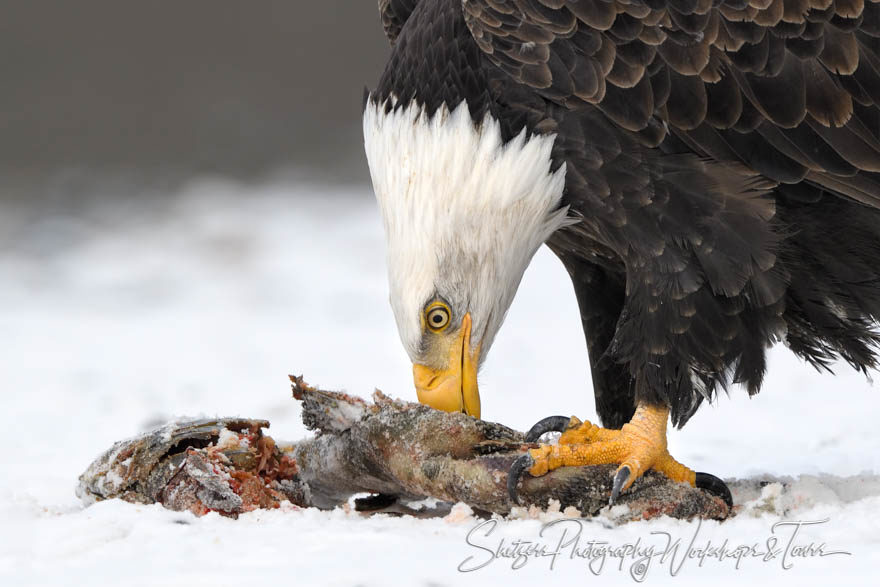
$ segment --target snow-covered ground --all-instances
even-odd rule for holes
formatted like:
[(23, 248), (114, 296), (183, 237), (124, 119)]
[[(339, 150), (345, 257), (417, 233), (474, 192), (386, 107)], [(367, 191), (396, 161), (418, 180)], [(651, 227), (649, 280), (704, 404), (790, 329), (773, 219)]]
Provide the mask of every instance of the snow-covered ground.
[[(289, 508), (248, 514), (235, 521), (212, 515), (201, 517), (112, 501), (84, 508), (73, 494), (78, 474), (111, 443), (178, 415), (239, 415), (271, 419), (274, 437), (292, 440), (306, 435), (288, 388), (287, 373), (304, 373), (308, 382), (367, 396), (376, 386), (393, 395), (414, 399), (407, 358), (399, 343), (387, 299), (381, 226), (367, 188), (331, 193), (324, 188), (279, 183), (256, 187), (202, 180), (173, 197), (116, 199), (67, 215), (34, 217), (14, 207), (0, 208), (0, 368), (4, 416), (0, 484), (0, 584), (233, 585), (375, 585), (534, 584), (541, 581), (598, 580), (631, 583), (637, 557), (584, 561), (590, 541), (655, 548), (646, 580), (679, 584), (759, 581), (862, 584), (880, 568), (880, 395), (864, 377), (841, 365), (836, 376), (818, 374), (782, 349), (774, 351), (764, 392), (751, 400), (740, 389), (701, 410), (684, 430), (670, 433), (671, 451), (683, 462), (726, 478), (800, 478), (783, 493), (777, 484), (735, 494), (750, 510), (723, 524), (658, 520), (612, 529), (596, 521), (541, 527), (555, 517), (498, 521), (492, 531), (462, 510), (446, 519), (415, 519)], [(541, 250), (529, 270), (481, 377), (483, 416), (524, 430), (542, 416), (560, 413), (595, 419), (584, 345), (574, 298), (563, 269), (548, 251)], [(526, 557), (515, 571), (511, 559), (488, 557), (501, 541), (534, 541), (552, 552), (564, 531), (569, 539), (580, 529), (580, 543), (562, 548), (551, 568), (552, 557)], [(687, 546), (752, 546), (763, 552), (775, 536), (777, 555), (731, 559), (681, 560)], [(783, 558), (792, 528), (771, 526), (782, 520), (825, 521), (802, 529), (793, 543), (852, 554)], [(660, 560), (667, 535), (682, 540), (678, 552)]]

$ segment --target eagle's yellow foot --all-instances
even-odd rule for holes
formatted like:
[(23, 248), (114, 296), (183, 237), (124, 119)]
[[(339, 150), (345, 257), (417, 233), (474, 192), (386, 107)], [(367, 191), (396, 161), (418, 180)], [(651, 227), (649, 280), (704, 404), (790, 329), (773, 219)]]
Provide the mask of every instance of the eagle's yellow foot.
[(722, 481), (710, 475), (694, 472), (671, 457), (667, 451), (666, 429), (669, 410), (663, 406), (640, 404), (631, 420), (619, 430), (605, 429), (587, 422), (581, 422), (576, 418), (553, 417), (540, 421), (527, 435), (526, 442), (534, 442), (545, 432), (553, 430), (563, 432), (558, 445), (541, 445), (517, 460), (511, 469), (508, 480), (508, 487), (512, 500), (516, 501), (516, 485), (522, 473), (527, 470), (533, 477), (541, 476), (559, 467), (620, 463), (614, 478), (610, 502), (614, 503), (621, 492), (626, 490), (646, 471), (653, 468), (673, 480), (704, 488), (719, 496), (731, 505), (730, 492)]
[(608, 429), (592, 424), (588, 421), (582, 422), (577, 418), (573, 416), (569, 420), (565, 429), (559, 439), (559, 444), (580, 444), (598, 441), (606, 441), (615, 440), (620, 434), (621, 430)]
[(533, 476), (541, 476), (554, 469), (561, 467), (619, 463), (614, 484), (612, 499), (616, 499), (619, 493), (628, 489), (637, 478), (650, 468), (658, 470), (674, 481), (685, 482), (695, 486), (695, 473), (671, 457), (667, 450), (666, 429), (669, 410), (663, 406), (652, 406), (641, 404), (637, 409), (631, 420), (619, 430), (604, 429), (588, 422), (582, 423), (575, 418), (570, 420), (557, 445), (545, 445), (528, 451), (534, 462), (528, 471)]

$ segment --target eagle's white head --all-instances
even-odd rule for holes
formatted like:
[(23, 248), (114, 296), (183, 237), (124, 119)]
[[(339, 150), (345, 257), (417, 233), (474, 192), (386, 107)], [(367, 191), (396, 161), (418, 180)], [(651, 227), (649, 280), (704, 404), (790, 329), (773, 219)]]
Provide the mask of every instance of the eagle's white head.
[(475, 124), (464, 101), (451, 112), (444, 105), (431, 117), (416, 103), (389, 109), (368, 99), (363, 120), (366, 154), (386, 233), (391, 303), (402, 342), (414, 366), (414, 377), (419, 400), (435, 408), (481, 416), (476, 371), (489, 350), (515, 294), (523, 274), (536, 250), (554, 231), (567, 223), (567, 208), (561, 206), (566, 166), (551, 171), (551, 151), (555, 135), (520, 135), (504, 144), (499, 123), (487, 114), (480, 124)]

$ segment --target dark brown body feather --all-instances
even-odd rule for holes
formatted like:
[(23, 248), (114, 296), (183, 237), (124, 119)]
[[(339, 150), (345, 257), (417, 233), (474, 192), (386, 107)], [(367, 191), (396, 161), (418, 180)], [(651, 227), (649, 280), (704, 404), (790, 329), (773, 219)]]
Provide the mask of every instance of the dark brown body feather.
[(880, 317), (880, 37), (880, 4), (857, 0), (535, 0), (379, 0), (385, 28), (396, 47), (372, 99), (383, 100), (393, 94), (403, 103), (415, 99), (432, 111), (466, 100), (477, 124), (487, 112), (500, 121), (508, 139), (525, 127), (534, 133), (556, 133), (554, 162), (566, 165), (566, 202), (582, 221), (555, 234), (548, 243), (570, 271), (578, 298), (591, 359), (598, 412), (606, 425), (619, 426), (630, 417), (635, 399), (668, 403), (675, 423), (683, 424), (716, 389), (737, 381), (756, 394), (765, 370), (765, 349), (780, 340), (815, 366), (825, 367), (839, 356), (860, 370), (875, 366), (875, 320)]

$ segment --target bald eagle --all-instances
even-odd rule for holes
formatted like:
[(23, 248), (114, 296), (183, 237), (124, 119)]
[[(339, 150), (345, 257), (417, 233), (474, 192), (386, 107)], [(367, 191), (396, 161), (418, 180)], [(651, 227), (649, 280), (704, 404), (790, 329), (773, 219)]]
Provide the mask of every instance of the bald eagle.
[(757, 394), (766, 368), (766, 350), (778, 341), (821, 370), (840, 358), (862, 371), (875, 367), (880, 306), (880, 4), (863, 0), (378, 0), (382, 22), (393, 47), (386, 68), (365, 102), (363, 117), (365, 149), (387, 239), (391, 304), (400, 335), (412, 363), (418, 400), (437, 408), (481, 416), (477, 376), (534, 252), (544, 243), (557, 255), (571, 276), (586, 338), (597, 412), (604, 427), (572, 418), (552, 418), (533, 429), (531, 440), (550, 427), (564, 432), (558, 443), (529, 450), (511, 476), (512, 489), (524, 470), (536, 476), (561, 466), (617, 463), (612, 499), (652, 467), (674, 480), (699, 485), (707, 479), (674, 460), (666, 450), (666, 421), (682, 427), (706, 399), (736, 383)]

